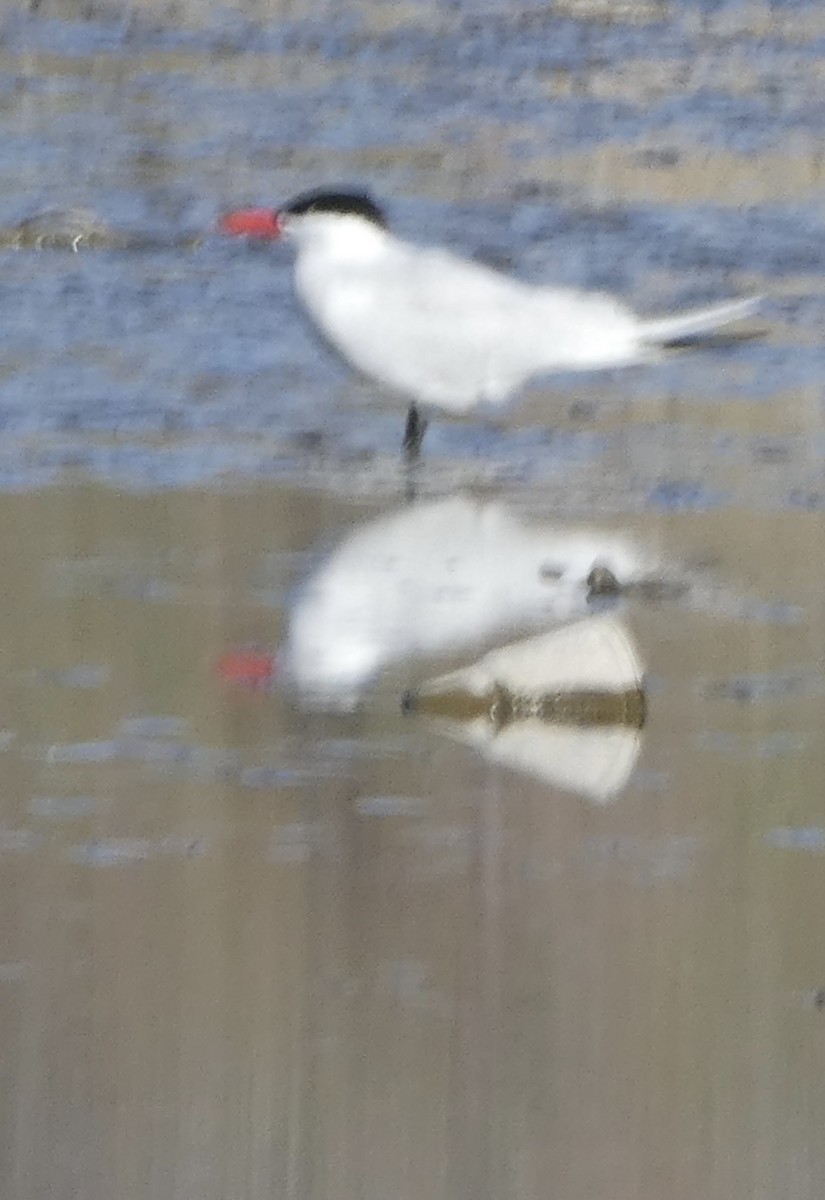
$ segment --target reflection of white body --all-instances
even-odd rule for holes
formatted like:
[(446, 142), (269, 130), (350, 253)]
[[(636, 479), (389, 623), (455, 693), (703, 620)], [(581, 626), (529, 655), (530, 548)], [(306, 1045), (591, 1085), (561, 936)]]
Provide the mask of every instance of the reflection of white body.
[[(643, 668), (625, 626), (611, 617), (594, 617), (546, 634), (497, 649), (469, 667), (429, 681), (418, 690), (419, 697), (458, 692), (480, 697), (492, 695), (498, 687), (523, 701), (579, 691), (606, 693), (631, 692), (641, 687)], [(588, 727), (552, 723), (535, 716), (513, 719), (500, 728), (486, 715), (467, 720), (438, 720), (445, 732), (476, 747), (489, 759), (523, 771), (547, 783), (583, 794), (599, 803), (611, 799), (625, 786), (640, 752), (641, 736), (638, 728), (624, 725)]]
[(649, 567), (626, 538), (595, 532), (525, 526), (500, 503), (478, 504), (461, 496), (408, 509), (374, 522), (351, 535), (312, 576), (290, 617), (286, 658), (293, 680), (303, 692), (340, 703), (350, 703), (383, 666), (410, 658), (426, 658), (480, 645), (497, 635), (564, 621), (587, 613), (587, 576), (596, 561), (607, 566), (621, 582), (640, 577)]

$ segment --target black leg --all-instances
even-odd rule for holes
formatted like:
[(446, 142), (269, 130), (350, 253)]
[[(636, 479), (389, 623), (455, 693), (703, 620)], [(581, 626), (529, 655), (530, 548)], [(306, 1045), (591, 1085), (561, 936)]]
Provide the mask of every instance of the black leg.
[(406, 422), (402, 448), (403, 453), (407, 461), (414, 461), (419, 457), (421, 446), (428, 424), (427, 420), (420, 415), (417, 405), (413, 402), (409, 407)]
[(405, 495), (408, 503), (413, 503), (417, 498), (419, 468), (420, 464), (420, 449), (428, 424), (426, 419), (422, 418), (415, 403), (411, 403), (408, 411), (402, 447), (402, 459), (405, 471)]

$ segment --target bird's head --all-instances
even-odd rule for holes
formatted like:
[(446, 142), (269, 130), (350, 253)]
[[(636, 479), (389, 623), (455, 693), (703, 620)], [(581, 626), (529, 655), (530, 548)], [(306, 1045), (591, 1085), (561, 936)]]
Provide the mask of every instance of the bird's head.
[(300, 239), (309, 236), (367, 228), (387, 230), (387, 222), (383, 212), (366, 192), (351, 190), (318, 190), (301, 194), (279, 209), (258, 208), (237, 210), (220, 217), (219, 228), (223, 233), (260, 240)]

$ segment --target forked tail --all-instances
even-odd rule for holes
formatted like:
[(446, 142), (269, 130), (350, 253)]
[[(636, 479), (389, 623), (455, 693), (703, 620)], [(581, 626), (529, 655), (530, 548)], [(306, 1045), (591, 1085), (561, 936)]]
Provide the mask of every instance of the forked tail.
[(640, 335), (644, 342), (662, 345), (711, 332), (730, 323), (751, 316), (761, 304), (763, 297), (757, 296), (746, 299), (729, 302), (702, 309), (698, 309), (674, 316), (641, 322)]

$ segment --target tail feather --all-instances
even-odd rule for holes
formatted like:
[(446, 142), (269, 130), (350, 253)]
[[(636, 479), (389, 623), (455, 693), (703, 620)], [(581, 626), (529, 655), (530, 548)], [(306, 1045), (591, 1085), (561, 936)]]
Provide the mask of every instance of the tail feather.
[(713, 331), (732, 322), (751, 316), (759, 308), (763, 297), (758, 296), (729, 302), (668, 317), (641, 322), (640, 335), (643, 341), (661, 345)]

